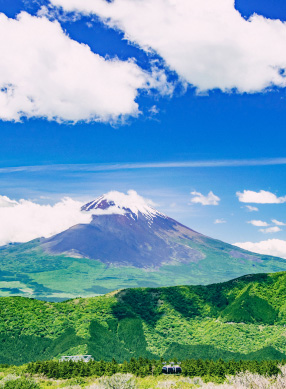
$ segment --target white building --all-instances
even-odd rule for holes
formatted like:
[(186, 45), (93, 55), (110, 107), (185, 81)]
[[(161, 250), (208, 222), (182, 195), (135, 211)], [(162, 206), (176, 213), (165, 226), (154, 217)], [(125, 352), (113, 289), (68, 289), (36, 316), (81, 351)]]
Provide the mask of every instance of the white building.
[(58, 360), (61, 362), (67, 361), (80, 362), (78, 361), (88, 362), (95, 359), (90, 355), (77, 355), (73, 356), (63, 356)]

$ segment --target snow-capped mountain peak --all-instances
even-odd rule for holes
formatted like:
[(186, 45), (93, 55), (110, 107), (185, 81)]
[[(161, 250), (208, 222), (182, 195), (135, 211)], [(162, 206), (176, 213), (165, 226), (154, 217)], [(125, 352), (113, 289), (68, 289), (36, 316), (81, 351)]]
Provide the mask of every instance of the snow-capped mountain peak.
[(87, 204), (82, 207), (82, 211), (89, 212), (95, 215), (108, 215), (113, 214), (130, 215), (134, 219), (138, 219), (138, 215), (141, 214), (146, 218), (150, 220), (157, 216), (166, 217), (154, 208), (154, 204), (151, 200), (145, 199), (141, 196), (134, 190), (129, 190), (127, 194), (120, 192), (116, 191), (112, 191), (99, 197), (93, 201)]

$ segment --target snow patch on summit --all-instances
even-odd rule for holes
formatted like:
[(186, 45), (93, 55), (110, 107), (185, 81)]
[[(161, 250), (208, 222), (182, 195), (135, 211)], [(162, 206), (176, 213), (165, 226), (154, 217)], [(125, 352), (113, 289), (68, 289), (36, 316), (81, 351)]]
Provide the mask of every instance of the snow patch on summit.
[(94, 215), (109, 215), (113, 214), (130, 215), (133, 219), (138, 218), (139, 212), (145, 217), (150, 220), (157, 216), (163, 217), (165, 218), (166, 216), (155, 209), (154, 206), (155, 205), (150, 199), (145, 199), (141, 196), (134, 190), (129, 190), (126, 194), (116, 191), (112, 191), (99, 197), (95, 200), (89, 203), (82, 207), (82, 211), (90, 212)]

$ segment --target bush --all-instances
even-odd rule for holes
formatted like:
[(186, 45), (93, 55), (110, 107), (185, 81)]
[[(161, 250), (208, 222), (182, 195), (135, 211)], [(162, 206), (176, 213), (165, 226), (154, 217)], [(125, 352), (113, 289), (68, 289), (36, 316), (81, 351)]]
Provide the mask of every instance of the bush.
[(1, 383), (1, 388), (6, 389), (40, 389), (40, 386), (34, 381), (25, 377), (9, 376), (7, 376)]
[(109, 377), (103, 377), (100, 381), (100, 385), (101, 385), (103, 389), (136, 389), (135, 380), (133, 375), (131, 374), (124, 374), (118, 373), (114, 375)]

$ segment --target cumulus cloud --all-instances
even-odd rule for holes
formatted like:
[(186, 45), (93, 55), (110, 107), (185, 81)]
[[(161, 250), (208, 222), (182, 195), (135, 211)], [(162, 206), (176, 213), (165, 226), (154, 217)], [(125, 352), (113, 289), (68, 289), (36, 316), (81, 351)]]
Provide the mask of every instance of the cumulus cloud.
[(226, 220), (222, 219), (216, 219), (214, 222), (214, 224), (222, 224), (226, 223)]
[(269, 233), (276, 233), (282, 231), (280, 227), (277, 226), (282, 226), (286, 225), (282, 222), (272, 219), (272, 223), (276, 225), (275, 226), (271, 226), (269, 227), (268, 226), (270, 225), (266, 222), (259, 220), (253, 220), (246, 222), (248, 223), (254, 225), (252, 226), (261, 227), (268, 227), (267, 228), (265, 228), (259, 229), (259, 231), (266, 234)]
[(233, 244), (235, 245), (249, 251), (255, 252), (256, 253), (270, 255), (279, 257), (284, 258), (286, 259), (286, 240), (272, 239), (268, 239), (270, 240), (261, 241), (256, 243), (252, 242), (248, 242), (236, 243)]
[(271, 233), (276, 233), (282, 231), (278, 226), (273, 226), (275, 227), (264, 228), (266, 229), (262, 229), (258, 230), (261, 231), (261, 232), (266, 234)]
[(260, 220), (253, 220), (246, 222), (248, 223), (258, 227), (264, 227), (268, 226), (268, 223)]
[(247, 205), (244, 207), (250, 212), (257, 212), (258, 210), (258, 208), (253, 206)]
[(194, 191), (190, 194), (194, 196), (191, 200), (192, 203), (199, 203), (203, 205), (218, 205), (220, 201), (220, 198), (217, 196), (211, 191), (206, 196), (199, 192)]
[(174, 70), (185, 81), (203, 91), (219, 88), (223, 91), (229, 91), (235, 89), (240, 92), (257, 92), (273, 86), (285, 87), (286, 83), (285, 76), (283, 71), (286, 67), (286, 24), (279, 20), (271, 20), (255, 14), (246, 21), (235, 8), (234, 0), (155, 0), (115, 0), (111, 1), (101, 0), (49, 0), (55, 6), (61, 6), (64, 10), (79, 12), (85, 14), (96, 14), (107, 26), (123, 31), (126, 39), (133, 42), (147, 51), (153, 50), (163, 58), (170, 69)]
[(104, 58), (92, 52), (88, 45), (78, 43), (67, 36), (57, 21), (51, 21), (43, 16), (32, 16), (22, 11), (15, 21), (0, 13), (0, 119), (18, 121), (23, 117), (44, 117), (49, 120), (68, 121), (75, 122), (83, 120), (88, 121), (117, 121), (129, 116), (138, 116), (139, 108), (135, 101), (140, 89), (146, 89), (157, 88), (162, 93), (172, 93), (172, 88), (167, 85), (165, 72), (154, 69), (152, 74), (144, 71), (131, 60), (125, 61)]
[(236, 194), (240, 202), (247, 203), (271, 204), (278, 204), (285, 203), (286, 201), (286, 196), (282, 197), (278, 197), (274, 194), (268, 191), (261, 190), (258, 192), (247, 190), (242, 191), (244, 192), (237, 192)]
[(12, 200), (10, 199), (6, 196), (1, 196), (0, 194), (0, 208), (4, 208), (13, 207), (18, 204), (15, 200)]
[(12, 242), (26, 242), (39, 237), (48, 237), (60, 232), (78, 223), (90, 223), (92, 215), (80, 211), (83, 204), (70, 198), (65, 198), (54, 205), (41, 205), (29, 200), (14, 201), (5, 196), (0, 196), (0, 246)]

